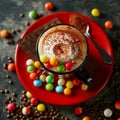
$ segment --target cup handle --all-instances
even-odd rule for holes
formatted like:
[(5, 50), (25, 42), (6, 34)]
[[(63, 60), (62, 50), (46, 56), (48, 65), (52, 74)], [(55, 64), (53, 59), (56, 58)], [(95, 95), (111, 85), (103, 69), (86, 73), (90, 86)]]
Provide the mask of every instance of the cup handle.
[(81, 67), (81, 68), (76, 71), (75, 73), (76, 77), (80, 79), (83, 83), (88, 84), (90, 84), (93, 80), (91, 76), (85, 69)]

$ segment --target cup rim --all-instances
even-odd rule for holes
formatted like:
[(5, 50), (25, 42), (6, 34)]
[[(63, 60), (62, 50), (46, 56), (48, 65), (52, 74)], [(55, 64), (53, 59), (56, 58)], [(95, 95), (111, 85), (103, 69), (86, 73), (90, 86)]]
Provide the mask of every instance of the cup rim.
[[(41, 33), (37, 39), (36, 46), (36, 51), (38, 59), (43, 68), (49, 72), (53, 73), (54, 74), (59, 74), (63, 75), (66, 74), (70, 74), (70, 73), (78, 71), (80, 68), (84, 66), (86, 59), (87, 61), (88, 53), (88, 49), (89, 51), (88, 47), (88, 43), (86, 38), (85, 35), (76, 28), (74, 26), (67, 24), (57, 24), (59, 25), (55, 25), (51, 27), (50, 27), (47, 29), (42, 33)], [(84, 59), (80, 65), (74, 69), (70, 71), (60, 72), (53, 71), (45, 66), (42, 62), (41, 63), (40, 56), (38, 51), (38, 47), (41, 36), (48, 30), (56, 26), (61, 26), (62, 25), (69, 26), (74, 28), (80, 32), (81, 35), (82, 33), (82, 38), (83, 36), (86, 42), (87, 48), (87, 50), (86, 55)]]

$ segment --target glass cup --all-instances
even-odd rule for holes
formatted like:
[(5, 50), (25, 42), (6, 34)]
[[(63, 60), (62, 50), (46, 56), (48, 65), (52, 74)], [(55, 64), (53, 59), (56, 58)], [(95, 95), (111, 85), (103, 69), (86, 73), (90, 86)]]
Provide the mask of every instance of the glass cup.
[(88, 72), (83, 68), (83, 66), (85, 63), (88, 53), (88, 45), (86, 40), (84, 36), (79, 30), (72, 26), (68, 25), (56, 25), (58, 26), (54, 26), (48, 29), (38, 38), (36, 46), (37, 52), (38, 57), (42, 66), (48, 71), (54, 74), (66, 74), (73, 73), (83, 82), (88, 84), (92, 82), (92, 78)]

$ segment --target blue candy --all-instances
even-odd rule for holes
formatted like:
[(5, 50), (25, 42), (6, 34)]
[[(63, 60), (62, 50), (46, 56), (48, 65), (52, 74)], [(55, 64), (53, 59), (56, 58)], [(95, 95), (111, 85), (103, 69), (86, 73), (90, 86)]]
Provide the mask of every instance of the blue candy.
[(34, 86), (38, 87), (42, 86), (42, 81), (40, 80), (34, 80), (33, 83)]
[(62, 93), (63, 91), (63, 86), (59, 86), (61, 85), (57, 86), (56, 85), (55, 91), (58, 93)]

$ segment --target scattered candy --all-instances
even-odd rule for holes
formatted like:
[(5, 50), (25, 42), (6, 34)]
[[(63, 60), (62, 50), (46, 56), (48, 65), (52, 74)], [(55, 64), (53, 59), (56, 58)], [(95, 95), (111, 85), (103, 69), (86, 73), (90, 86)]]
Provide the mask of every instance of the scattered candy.
[(22, 110), (22, 114), (24, 115), (28, 115), (32, 112), (31, 111), (29, 107), (23, 107)]
[(113, 22), (109, 20), (105, 22), (105, 28), (108, 29), (112, 29), (113, 27)]
[(28, 91), (26, 93), (27, 98), (32, 98), (33, 97), (31, 93)]
[(63, 91), (63, 86), (56, 86), (55, 91), (58, 93), (62, 93)]
[(91, 10), (91, 12), (92, 16), (97, 17), (100, 15), (100, 10), (97, 8), (95, 8)]
[(65, 69), (64, 65), (60, 65), (58, 66), (57, 67), (57, 72), (64, 72), (65, 70)]
[(78, 78), (74, 78), (73, 81), (73, 85), (78, 86), (80, 85), (80, 80)]
[(54, 87), (52, 83), (47, 83), (45, 87), (46, 89), (46, 90), (50, 91), (54, 89)]
[(54, 66), (52, 65), (48, 62), (46, 64), (45, 62), (45, 67), (50, 68), (52, 68)]
[(65, 88), (64, 91), (65, 96), (66, 95), (70, 95), (72, 91), (71, 92), (71, 88)]
[(35, 68), (40, 68), (40, 64), (41, 65), (39, 61), (35, 61), (33, 64)]
[(107, 117), (111, 117), (113, 113), (111, 109), (110, 108), (106, 108), (104, 111), (104, 116)]
[(50, 2), (46, 2), (44, 6), (45, 10), (52, 10), (53, 8), (53, 4)]
[(37, 110), (41, 112), (45, 111), (45, 105), (43, 104), (38, 104), (37, 106)]
[(82, 114), (83, 110), (81, 107), (77, 107), (74, 109), (74, 113), (77, 115), (78, 115)]
[(31, 80), (35, 80), (37, 76), (37, 73), (33, 72), (31, 74), (30, 72), (30, 76), (29, 74)]
[(63, 86), (65, 84), (65, 80), (61, 78), (60, 80), (59, 78), (57, 83), (59, 83), (57, 84)]
[(9, 63), (8, 65), (8, 69), (7, 67), (8, 71), (12, 72), (15, 71), (15, 64), (13, 63)]
[(81, 119), (84, 120), (90, 120), (90, 117), (89, 116), (85, 116)]
[(51, 65), (56, 66), (58, 65), (58, 60), (54, 55), (52, 58), (51, 56), (50, 63)]
[(33, 10), (29, 12), (28, 16), (33, 19), (37, 19), (38, 17), (38, 15), (36, 11), (34, 10)]
[(5, 29), (4, 29), (0, 31), (0, 37), (3, 38), (8, 38), (9, 34), (7, 30)]
[(34, 80), (33, 83), (34, 86), (38, 87), (42, 86), (42, 81), (40, 80)]
[(82, 90), (86, 91), (88, 89), (88, 85), (87, 85), (83, 83), (81, 86)]
[(73, 62), (71, 61), (69, 61), (65, 63), (65, 69), (67, 70), (71, 70), (73, 66)]
[(42, 82), (45, 82), (46, 81), (46, 77), (43, 73), (42, 75), (39, 76), (41, 77), (39, 77)]
[(71, 81), (67, 81), (66, 83), (66, 87), (69, 88), (73, 88), (73, 82)]
[(34, 71), (34, 66), (33, 65), (29, 65), (28, 67), (27, 65), (27, 72), (30, 73)]
[(30, 101), (31, 105), (37, 105), (38, 104), (38, 100), (34, 97), (33, 98), (32, 97)]
[(46, 78), (46, 82), (49, 83), (53, 83), (54, 81), (54, 77), (52, 75), (48, 75)]
[(26, 64), (27, 66), (32, 65), (33, 65), (34, 61), (32, 59), (28, 59), (26, 62)]
[(42, 63), (46, 63), (50, 60), (49, 59), (46, 55), (42, 55), (40, 58), (40, 60)]
[(9, 103), (7, 106), (7, 110), (11, 112), (15, 110), (16, 106), (15, 103)]
[(118, 110), (120, 110), (120, 101), (116, 101), (115, 104), (115, 108)]

